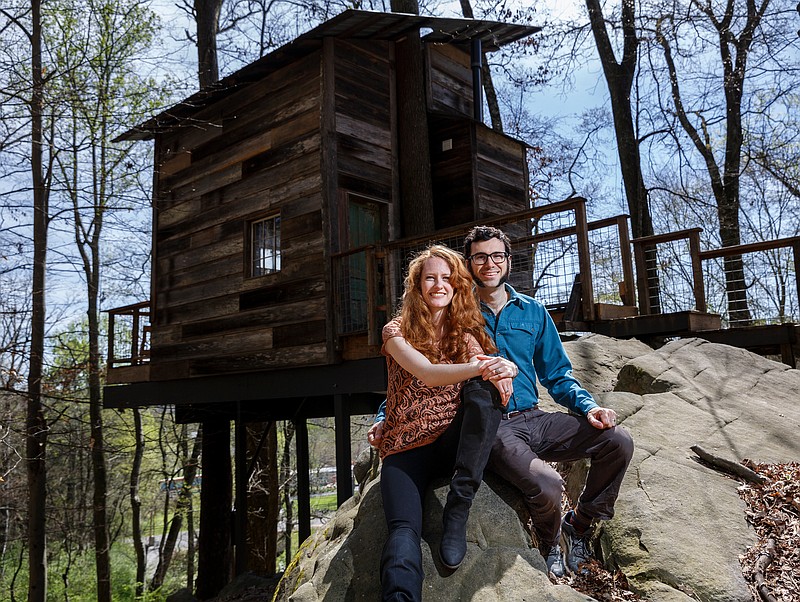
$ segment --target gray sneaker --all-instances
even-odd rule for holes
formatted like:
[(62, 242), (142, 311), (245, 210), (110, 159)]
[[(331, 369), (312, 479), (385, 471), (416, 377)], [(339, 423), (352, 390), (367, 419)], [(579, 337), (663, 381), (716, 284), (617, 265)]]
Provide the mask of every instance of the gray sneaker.
[(564, 561), (562, 550), (559, 543), (557, 543), (551, 547), (546, 557), (546, 563), (549, 573), (556, 577), (562, 577), (566, 575), (566, 568)]
[(576, 574), (585, 574), (589, 572), (585, 567), (581, 568), (582, 564), (587, 563), (593, 559), (590, 543), (590, 530), (582, 536), (578, 534), (574, 527), (568, 522), (565, 516), (562, 521), (561, 528), (562, 539), (566, 550), (566, 563), (569, 570)]

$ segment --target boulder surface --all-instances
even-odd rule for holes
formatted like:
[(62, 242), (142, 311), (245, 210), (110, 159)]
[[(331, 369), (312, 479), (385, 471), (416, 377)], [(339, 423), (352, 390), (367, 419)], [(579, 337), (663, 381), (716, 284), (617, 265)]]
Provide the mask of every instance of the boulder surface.
[[(739, 557), (756, 539), (745, 519), (745, 506), (736, 492), (740, 482), (699, 460), (690, 447), (697, 445), (717, 456), (731, 461), (782, 462), (800, 460), (800, 421), (793, 402), (800, 387), (800, 371), (742, 350), (697, 339), (676, 340), (655, 351), (640, 342), (589, 335), (565, 344), (577, 378), (605, 406), (616, 409), (621, 427), (630, 430), (637, 446), (616, 506), (616, 516), (599, 530), (598, 548), (607, 567), (623, 571), (633, 590), (646, 599), (668, 602), (693, 600), (749, 602), (752, 598), (740, 570)], [(441, 516), (447, 489), (444, 481), (431, 488), (426, 499), (423, 536), (424, 600), (541, 600), (545, 601), (592, 600), (568, 586), (550, 583), (542, 557), (531, 541), (526, 510), (515, 488), (488, 473), (473, 505), (468, 525), (468, 552), (458, 571), (448, 571), (438, 560)], [(379, 599), (379, 558), (386, 534), (378, 481), (371, 481), (362, 492), (341, 507), (330, 522), (302, 545), (280, 583), (274, 599), (305, 602)], [(567, 479), (567, 492), (573, 496), (580, 490), (582, 470), (572, 469)], [(561, 410), (543, 393), (543, 406), (549, 410)]]

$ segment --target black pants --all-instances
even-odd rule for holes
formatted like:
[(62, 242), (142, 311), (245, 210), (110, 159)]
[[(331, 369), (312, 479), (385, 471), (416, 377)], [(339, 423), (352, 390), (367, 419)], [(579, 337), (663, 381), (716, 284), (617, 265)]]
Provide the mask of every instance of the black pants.
[(500, 403), (493, 384), (481, 380), (470, 380), (463, 387), (461, 405), (452, 423), (436, 441), (424, 446), (393, 454), (384, 459), (381, 471), (381, 488), (384, 510), (389, 534), (382, 553), (381, 568), (382, 600), (402, 601), (421, 600), (423, 573), (420, 543), (422, 530), (423, 502), (428, 487), (435, 478), (451, 477), (451, 493), (471, 502), (480, 484), (501, 416)]
[(560, 412), (548, 412), (535, 408), (529, 411), (501, 421), (489, 461), (488, 468), (521, 490), (530, 511), (532, 520), (543, 547), (554, 544), (558, 539), (561, 520), (562, 477), (546, 462), (563, 462), (589, 458), (591, 463), (585, 487), (577, 503), (582, 515), (595, 519), (611, 519), (614, 514), (614, 506), (624, 475), (633, 453), (634, 445), (629, 433), (619, 426), (604, 430), (596, 429), (584, 418)]

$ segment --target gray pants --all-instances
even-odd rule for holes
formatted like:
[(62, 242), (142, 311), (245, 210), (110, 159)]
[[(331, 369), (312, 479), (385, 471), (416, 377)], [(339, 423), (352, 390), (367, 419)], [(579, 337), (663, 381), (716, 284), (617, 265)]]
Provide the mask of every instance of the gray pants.
[(587, 517), (606, 520), (612, 518), (620, 486), (634, 449), (633, 440), (626, 430), (618, 426), (607, 430), (599, 430), (589, 424), (586, 418), (559, 412), (548, 412), (535, 408), (501, 421), (487, 468), (520, 489), (528, 506), (536, 533), (544, 549), (557, 542), (560, 528), (563, 479), (547, 462), (564, 462), (590, 458), (591, 464), (585, 486), (578, 503), (581, 514)]

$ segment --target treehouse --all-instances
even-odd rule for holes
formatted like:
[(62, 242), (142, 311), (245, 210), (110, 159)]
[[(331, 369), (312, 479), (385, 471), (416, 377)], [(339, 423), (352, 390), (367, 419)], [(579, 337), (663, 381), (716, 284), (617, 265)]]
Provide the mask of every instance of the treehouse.
[[(324, 416), (336, 417), (339, 501), (352, 495), (349, 416), (374, 412), (386, 389), (385, 360), (380, 354), (380, 333), (399, 291), (398, 275), (408, 257), (381, 251), (389, 243), (403, 239), (411, 207), (401, 185), (407, 164), (427, 174), (433, 198), (433, 224), (437, 229), (529, 209), (526, 145), (482, 124), (481, 56), (535, 32), (538, 28), (492, 22), (349, 10), (123, 134), (121, 140), (154, 140), (153, 247), (151, 301), (111, 311), (109, 366), (104, 405), (118, 408), (174, 404), (180, 422), (223, 420), (262, 422), (291, 419), (297, 422), (299, 473), (308, 454), (302, 446), (305, 418)], [(420, 111), (429, 136), (416, 146), (411, 146), (409, 111)], [(247, 460), (236, 444), (237, 483)], [(129, 319), (127, 341), (117, 332), (124, 318)], [(309, 533), (301, 502), (301, 538)], [(414, 95), (408, 80), (420, 81), (421, 96)]]
[[(246, 383), (252, 374), (267, 374), (273, 383), (276, 371), (303, 369), (301, 379), (292, 371), (290, 392), (299, 397), (314, 396), (334, 383), (328, 366), (337, 366), (336, 375), (354, 371), (337, 385), (339, 395), (380, 390), (384, 382), (373, 367), (385, 312), (369, 315), (366, 308), (383, 294), (366, 275), (376, 269), (375, 256), (365, 250), (402, 237), (398, 134), (402, 127), (396, 111), (405, 91), (397, 85), (396, 53), (410, 32), (423, 31), (424, 102), (429, 128), (430, 169), (436, 227), (463, 223), (529, 208), (525, 144), (498, 133), (475, 120), (475, 52), (490, 51), (533, 32), (536, 28), (489, 22), (348, 11), (124, 134), (121, 140), (152, 139), (155, 143), (152, 298), (149, 304), (148, 364), (110, 368), (109, 383), (144, 382), (150, 386), (117, 388), (107, 390), (110, 404), (220, 401), (216, 394), (229, 387), (222, 381)], [(223, 385), (220, 389), (202, 384), (210, 376)], [(269, 393), (282, 398), (288, 392), (271, 385)], [(169, 385), (180, 381), (177, 398)]]

